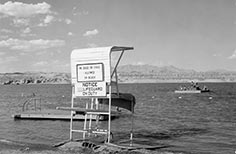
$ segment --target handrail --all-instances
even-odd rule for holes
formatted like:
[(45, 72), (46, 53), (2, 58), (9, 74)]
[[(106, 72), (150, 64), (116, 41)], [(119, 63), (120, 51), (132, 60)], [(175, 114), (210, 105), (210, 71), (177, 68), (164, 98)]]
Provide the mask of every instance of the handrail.
[[(34, 98), (30, 98), (26, 100), (23, 104), (22, 109), (22, 111), (27, 111), (28, 109), (29, 111), (28, 106), (30, 103), (34, 103), (34, 108), (35, 112), (37, 109), (41, 110), (41, 100), (43, 99), (36, 97), (32, 97)], [(39, 108), (37, 104), (37, 103), (39, 103)]]

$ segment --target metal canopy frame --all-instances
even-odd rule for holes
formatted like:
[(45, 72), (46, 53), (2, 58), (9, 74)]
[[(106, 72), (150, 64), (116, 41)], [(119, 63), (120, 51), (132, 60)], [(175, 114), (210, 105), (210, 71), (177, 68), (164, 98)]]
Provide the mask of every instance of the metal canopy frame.
[[(111, 46), (109, 47), (81, 49), (79, 49), (73, 50), (71, 54), (71, 67), (72, 87), (72, 91), (71, 108), (68, 110), (71, 110), (70, 131), (70, 140), (73, 140), (73, 133), (76, 132), (83, 133), (83, 139), (86, 139), (86, 134), (90, 135), (91, 134), (103, 134), (107, 136), (107, 138), (106, 142), (110, 144), (111, 136), (111, 120), (112, 90), (112, 86), (116, 86), (116, 90), (117, 96), (119, 96), (118, 79), (117, 72), (117, 68), (124, 53), (124, 51), (128, 50), (132, 50), (135, 48), (131, 47), (115, 46)], [(77, 77), (76, 66), (79, 64), (79, 65), (88, 64), (96, 64), (98, 63), (102, 63), (104, 67), (104, 81), (106, 84), (106, 89), (108, 89), (108, 94), (107, 91), (105, 96), (90, 96), (92, 97), (87, 96), (84, 98), (88, 98), (91, 99), (91, 103), (86, 102), (86, 106), (84, 110), (85, 114), (84, 125), (83, 130), (79, 130), (73, 129), (73, 117), (76, 112), (76, 108), (74, 106), (75, 97), (76, 98), (81, 96), (76, 95), (76, 88), (82, 88), (80, 87), (76, 87), (78, 82)], [(92, 120), (91, 116), (93, 115), (108, 115), (108, 125), (106, 130), (96, 129), (92, 129)], [(105, 98), (109, 100), (108, 109), (108, 111), (103, 111), (99, 110), (98, 101), (99, 98)], [(111, 64), (111, 56), (112, 52), (117, 52), (117, 50), (121, 52), (113, 70), (112, 71)], [(87, 121), (90, 116), (89, 123), (88, 129), (87, 127)], [(111, 81), (114, 76), (115, 74), (115, 81)], [(96, 121), (96, 127), (98, 122), (98, 121), (98, 117)], [(88, 82), (93, 82), (92, 80)], [(132, 139), (132, 135), (131, 133), (131, 137)]]

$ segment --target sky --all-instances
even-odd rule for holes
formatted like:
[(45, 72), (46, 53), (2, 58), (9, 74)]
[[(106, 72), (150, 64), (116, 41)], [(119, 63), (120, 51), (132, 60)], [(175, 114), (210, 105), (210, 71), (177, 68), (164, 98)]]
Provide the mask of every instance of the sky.
[(134, 51), (126, 51), (120, 65), (130, 64), (137, 65), (173, 66), (184, 69), (192, 69), (199, 71), (217, 70), (222, 69), (236, 71), (236, 0), (16, 0), (12, 1), (4, 0), (0, 0), (0, 73), (13, 72), (41, 71), (46, 72), (70, 72), (70, 55), (73, 49), (112, 46), (130, 46), (134, 47)]

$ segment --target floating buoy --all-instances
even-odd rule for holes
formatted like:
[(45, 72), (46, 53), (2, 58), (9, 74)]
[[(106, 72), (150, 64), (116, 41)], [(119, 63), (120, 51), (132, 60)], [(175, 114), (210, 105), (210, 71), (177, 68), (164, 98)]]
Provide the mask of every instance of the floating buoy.
[(181, 99), (183, 97), (180, 96), (177, 98)]
[(209, 99), (212, 99), (212, 97), (209, 97)]

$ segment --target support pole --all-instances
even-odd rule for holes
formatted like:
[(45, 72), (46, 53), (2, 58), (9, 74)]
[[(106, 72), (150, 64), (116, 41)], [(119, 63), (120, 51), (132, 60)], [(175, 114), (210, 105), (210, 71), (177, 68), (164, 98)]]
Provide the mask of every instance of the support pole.
[(133, 117), (134, 113), (134, 100), (132, 100), (131, 106), (132, 104), (132, 109), (131, 122), (131, 126), (130, 139), (130, 146), (133, 146), (133, 131), (134, 119), (134, 115)]
[[(71, 111), (71, 115), (70, 124), (70, 139), (72, 142), (73, 138), (73, 131), (72, 133), (73, 127), (73, 115), (74, 111)], [(71, 108), (73, 108), (74, 104), (74, 99), (75, 87), (73, 84), (72, 89), (72, 93), (71, 104)]]
[(115, 80), (116, 84), (116, 89), (118, 97), (119, 97), (119, 93), (118, 82), (117, 69), (115, 69), (115, 73), (116, 81)]
[(119, 63), (121, 59), (124, 52), (124, 51), (123, 49), (118, 60), (113, 71), (111, 75), (111, 79), (112, 78), (115, 72), (115, 70), (116, 70)]
[(111, 83), (109, 83), (109, 113), (108, 126), (108, 138), (107, 142), (110, 143), (110, 139), (111, 129)]
[[(84, 131), (86, 131), (87, 125), (87, 118), (88, 114), (86, 112), (84, 122)], [(83, 140), (84, 140), (86, 136), (86, 132), (83, 132)], [(86, 102), (86, 111), (88, 108), (88, 102)]]
[[(89, 117), (90, 117), (89, 122), (89, 129), (88, 127), (89, 131), (88, 135), (90, 136), (91, 132), (90, 134), (90, 131), (92, 127), (92, 116), (94, 115), (90, 114)], [(93, 110), (94, 100), (94, 98), (91, 99), (90, 109)]]
[[(95, 105), (97, 111), (99, 109), (99, 105), (98, 98), (95, 99)], [(95, 129), (97, 130), (98, 129), (99, 115), (96, 115), (96, 124)]]

